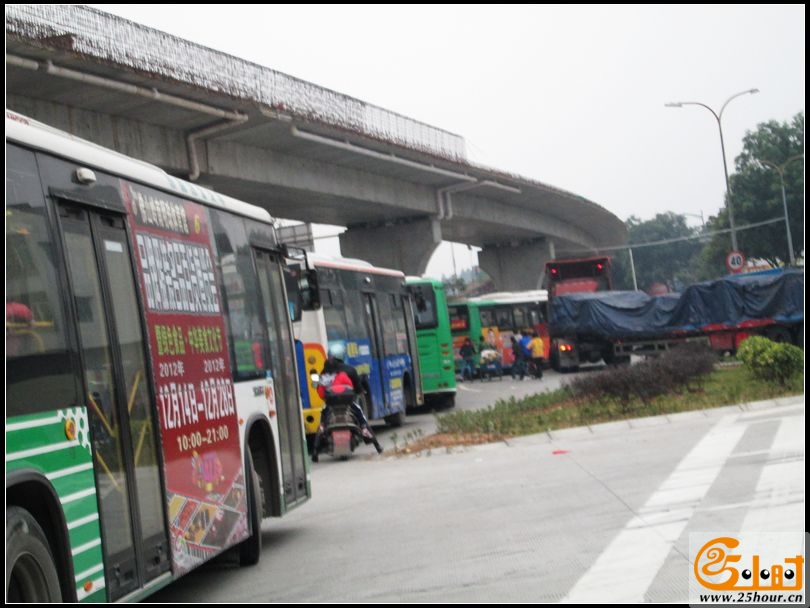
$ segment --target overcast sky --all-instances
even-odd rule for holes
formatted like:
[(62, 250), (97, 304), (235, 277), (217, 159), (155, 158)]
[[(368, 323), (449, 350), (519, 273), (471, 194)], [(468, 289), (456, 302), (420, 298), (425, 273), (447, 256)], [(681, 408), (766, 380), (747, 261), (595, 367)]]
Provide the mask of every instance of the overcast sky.
[[(685, 214), (695, 226), (722, 207), (725, 186), (717, 121), (707, 109), (696, 106), (665, 108), (667, 101), (700, 101), (718, 112), (725, 100), (739, 92), (758, 87), (759, 94), (737, 97), (725, 108), (722, 123), (730, 174), (745, 132), (768, 120), (788, 121), (805, 107), (805, 5), (599, 6), (423, 6), (195, 5), (191, 8), (174, 5), (91, 5), (97, 8), (286, 73), (456, 133), (465, 139), (468, 158), (477, 163), (522, 175), (586, 197), (626, 220), (631, 214), (645, 220), (667, 210)], [(441, 246), (427, 270), (433, 274), (452, 274), (450, 246)], [(477, 259), (466, 247), (456, 246), (457, 268), (470, 266)]]

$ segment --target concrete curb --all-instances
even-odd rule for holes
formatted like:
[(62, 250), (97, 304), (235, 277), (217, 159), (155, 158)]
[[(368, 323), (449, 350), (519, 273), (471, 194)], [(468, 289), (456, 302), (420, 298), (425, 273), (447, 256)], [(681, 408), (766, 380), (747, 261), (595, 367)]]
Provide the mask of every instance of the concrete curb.
[[(521, 445), (551, 444), (560, 441), (567, 441), (584, 438), (597, 434), (612, 433), (705, 418), (712, 418), (749, 412), (759, 412), (781, 407), (805, 406), (805, 395), (785, 397), (683, 412), (609, 422), (588, 426), (575, 427), (516, 437), (506, 440), (482, 444), (453, 446), (449, 450), (443, 447), (433, 448), (430, 455), (425, 454), (426, 450), (405, 455), (397, 455), (396, 458), (413, 458), (432, 457)], [(387, 457), (384, 452), (381, 458)]]

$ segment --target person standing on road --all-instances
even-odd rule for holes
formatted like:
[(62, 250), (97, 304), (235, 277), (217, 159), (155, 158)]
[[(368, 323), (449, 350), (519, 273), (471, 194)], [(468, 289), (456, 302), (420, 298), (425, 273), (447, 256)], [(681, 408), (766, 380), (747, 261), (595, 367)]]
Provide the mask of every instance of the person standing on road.
[(475, 373), (475, 349), (469, 337), (466, 337), (459, 351), (459, 353), (464, 362), (461, 372), (462, 382), (468, 374), (468, 380), (472, 381)]
[(539, 336), (536, 331), (532, 331), (532, 336), (528, 344), (531, 360), (533, 364), (535, 378), (541, 379), (543, 375), (544, 345), (543, 341)]
[(523, 380), (526, 372), (525, 357), (523, 349), (518, 338), (514, 333), (511, 337), (511, 345), (513, 352), (514, 359), (511, 371), (512, 378), (515, 379), (519, 374), (519, 380)]

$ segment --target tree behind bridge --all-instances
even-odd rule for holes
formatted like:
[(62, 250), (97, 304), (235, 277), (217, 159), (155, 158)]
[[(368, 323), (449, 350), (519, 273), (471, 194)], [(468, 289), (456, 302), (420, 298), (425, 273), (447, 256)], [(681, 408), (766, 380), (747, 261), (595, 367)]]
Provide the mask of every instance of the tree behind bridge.
[[(785, 224), (781, 221), (746, 230), (739, 229), (746, 225), (784, 217), (780, 178), (777, 171), (758, 162), (764, 160), (779, 166), (791, 158), (803, 154), (804, 130), (804, 115), (801, 111), (789, 122), (769, 121), (758, 125), (756, 131), (748, 131), (743, 139), (743, 151), (735, 160), (736, 171), (730, 178), (738, 245), (748, 259), (761, 258), (777, 267), (790, 261)], [(797, 258), (804, 249), (804, 159), (789, 162), (784, 168), (784, 180), (794, 254)], [(725, 257), (730, 249), (730, 236), (726, 233), (714, 237), (701, 256), (700, 270), (701, 278), (710, 278), (723, 272)], [(708, 226), (710, 230), (728, 229), (728, 216), (725, 206), (717, 216), (709, 219)]]

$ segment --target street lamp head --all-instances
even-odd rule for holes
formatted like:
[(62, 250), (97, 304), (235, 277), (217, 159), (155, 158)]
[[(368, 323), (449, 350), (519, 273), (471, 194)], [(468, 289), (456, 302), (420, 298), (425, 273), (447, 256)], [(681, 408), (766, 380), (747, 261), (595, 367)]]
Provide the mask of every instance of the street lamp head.
[(753, 159), (765, 167), (769, 167), (775, 170), (781, 175), (783, 174), (785, 169), (788, 165), (794, 161), (803, 159), (805, 155), (801, 154), (793, 156), (789, 158), (784, 162), (780, 165), (770, 161), (763, 159), (757, 158)]
[(671, 102), (665, 104), (665, 107), (682, 107), (682, 102)]
[(759, 92), (759, 89), (757, 88), (753, 88), (749, 90), (746, 92), (750, 94), (755, 94)]

